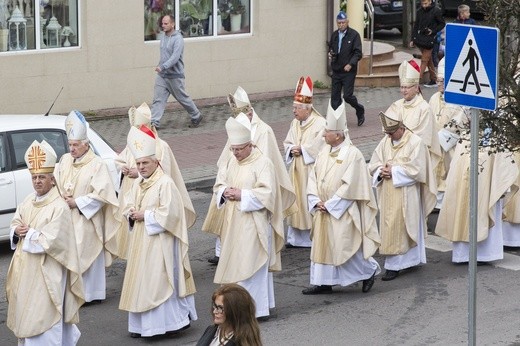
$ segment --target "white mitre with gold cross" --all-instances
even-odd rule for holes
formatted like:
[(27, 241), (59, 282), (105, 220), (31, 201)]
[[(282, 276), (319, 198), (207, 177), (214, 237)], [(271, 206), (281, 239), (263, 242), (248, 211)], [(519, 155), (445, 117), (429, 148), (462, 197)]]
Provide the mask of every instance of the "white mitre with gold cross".
[(31, 174), (42, 174), (53, 173), (54, 169), (57, 159), (56, 153), (52, 147), (44, 140), (40, 143), (35, 140), (28, 148), (25, 154), (25, 161), (29, 170)]
[(127, 145), (136, 160), (140, 158), (151, 156), (155, 155), (156, 151), (156, 139), (155, 135), (152, 130), (144, 125), (138, 128), (132, 126), (128, 134), (127, 139)]

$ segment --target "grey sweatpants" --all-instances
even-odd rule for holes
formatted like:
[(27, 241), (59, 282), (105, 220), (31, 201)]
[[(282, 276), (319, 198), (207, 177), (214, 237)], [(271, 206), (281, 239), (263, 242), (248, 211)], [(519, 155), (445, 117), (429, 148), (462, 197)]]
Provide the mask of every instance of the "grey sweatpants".
[(164, 78), (157, 74), (154, 89), (154, 97), (151, 109), (152, 117), (151, 121), (154, 126), (159, 124), (164, 112), (168, 98), (171, 94), (184, 108), (188, 112), (192, 122), (197, 120), (200, 116), (200, 112), (190, 97), (185, 90), (185, 78)]

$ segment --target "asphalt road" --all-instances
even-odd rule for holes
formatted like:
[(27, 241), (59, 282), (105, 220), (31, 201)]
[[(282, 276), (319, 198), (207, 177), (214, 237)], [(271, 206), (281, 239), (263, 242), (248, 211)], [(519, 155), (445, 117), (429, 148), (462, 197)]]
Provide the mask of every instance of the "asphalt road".
[[(451, 252), (446, 251), (447, 244), (434, 235), (427, 237), (429, 248), (427, 252), (428, 264), (405, 272), (392, 282), (383, 282), (378, 277), (372, 290), (368, 294), (361, 293), (361, 283), (348, 287), (334, 288), (334, 294), (317, 296), (303, 296), (300, 291), (309, 284), (309, 249), (289, 249), (282, 252), (283, 271), (275, 274), (276, 316), (260, 324), (264, 345), (448, 345), (463, 344), (467, 342), (467, 305), (468, 269), (466, 265), (455, 265), (451, 263)], [(79, 328), (82, 333), (79, 345), (194, 345), (210, 321), (209, 311), (211, 294), (216, 287), (212, 281), (215, 268), (207, 263), (207, 258), (213, 254), (214, 236), (199, 231), (211, 197), (209, 191), (191, 191), (190, 195), (199, 216), (197, 222), (190, 232), (190, 256), (197, 289), (196, 302), (199, 319), (192, 322), (191, 328), (176, 336), (147, 339), (130, 339), (127, 330), (127, 314), (117, 309), (124, 272), (125, 263), (120, 260), (107, 270), (107, 299), (103, 303), (81, 307)], [(491, 265), (478, 267), (477, 343), (483, 345), (509, 345), (520, 344), (519, 314), (518, 265), (505, 265), (519, 262), (514, 249), (507, 254), (508, 260)], [(0, 345), (15, 345), (17, 341), (5, 325), (7, 305), (3, 293), (0, 297)], [(0, 291), (4, 292), (5, 277), (11, 256), (7, 244), (0, 244)], [(430, 228), (434, 225), (436, 216), (432, 215), (429, 221)], [(375, 257), (381, 265), (382, 258)]]

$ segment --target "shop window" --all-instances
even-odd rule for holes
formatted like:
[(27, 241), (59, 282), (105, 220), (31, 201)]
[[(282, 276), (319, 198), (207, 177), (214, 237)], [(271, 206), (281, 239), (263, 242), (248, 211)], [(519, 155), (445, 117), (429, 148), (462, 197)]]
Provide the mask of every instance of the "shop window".
[(184, 38), (209, 37), (215, 37), (225, 35), (250, 33), (250, 27), (251, 11), (250, 0), (144, 0), (144, 41), (155, 40), (159, 39), (160, 29), (160, 20), (164, 14), (174, 14), (176, 18), (176, 29), (182, 31)]
[(77, 46), (79, 41), (78, 36), (78, 4), (79, 0), (0, 0), (0, 52), (11, 51), (36, 50), (54, 48), (59, 48)]

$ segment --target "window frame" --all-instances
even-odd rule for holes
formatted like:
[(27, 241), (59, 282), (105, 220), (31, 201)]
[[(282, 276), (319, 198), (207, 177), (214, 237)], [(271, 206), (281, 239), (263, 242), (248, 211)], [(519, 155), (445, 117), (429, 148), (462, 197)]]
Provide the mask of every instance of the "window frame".
[[(81, 6), (83, 0), (71, 0), (76, 1), (77, 19), (77, 32), (74, 34), (77, 38), (77, 45), (68, 47), (43, 48), (40, 46), (41, 38), (41, 34), (40, 30), (35, 30), (34, 36), (35, 44), (35, 48), (20, 50), (14, 50), (0, 51), (0, 56), (9, 55), (24, 55), (29, 54), (52, 53), (68, 51), (75, 51), (81, 49), (82, 45), (82, 15)], [(39, 28), (41, 24), (41, 19), (40, 15), (37, 15), (35, 9), (34, 22), (34, 28)], [(31, 0), (33, 8), (38, 8), (39, 10), (40, 5), (39, 0)]]

